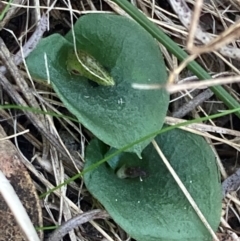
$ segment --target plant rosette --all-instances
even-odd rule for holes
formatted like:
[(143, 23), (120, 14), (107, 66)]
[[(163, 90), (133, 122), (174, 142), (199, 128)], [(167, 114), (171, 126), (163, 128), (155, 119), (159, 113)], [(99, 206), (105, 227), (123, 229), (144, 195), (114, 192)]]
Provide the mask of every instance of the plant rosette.
[[(163, 124), (169, 101), (169, 95), (165, 89), (145, 90), (133, 89), (132, 83), (147, 84), (165, 84), (167, 79), (166, 67), (157, 42), (138, 24), (128, 18), (111, 14), (89, 14), (80, 18), (75, 24), (73, 29), (64, 37), (58, 34), (54, 34), (41, 40), (37, 47), (27, 59), (27, 65), (30, 73), (35, 79), (49, 81), (57, 94), (68, 110), (74, 114), (82, 124), (98, 138), (107, 144), (118, 149), (131, 143), (150, 133), (160, 130)], [(127, 150), (136, 153), (140, 156), (141, 152), (150, 142), (151, 138)], [(76, 39), (76, 48), (80, 58), (79, 66), (73, 54), (73, 31)], [(95, 68), (90, 67), (85, 61), (95, 64)], [(100, 73), (103, 77), (99, 79)]]

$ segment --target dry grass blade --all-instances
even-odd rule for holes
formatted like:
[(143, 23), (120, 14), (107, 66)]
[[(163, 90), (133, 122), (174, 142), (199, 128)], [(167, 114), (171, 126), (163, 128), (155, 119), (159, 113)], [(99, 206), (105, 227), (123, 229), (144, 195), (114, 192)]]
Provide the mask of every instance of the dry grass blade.
[[(18, 10), (19, 12), (19, 8), (16, 8), (18, 7), (12, 5), (12, 3), (19, 4), (25, 4), (23, 3), (27, 0), (15, 0), (9, 5), (11, 5), (10, 9), (8, 11), (5, 16), (3, 20), (1, 20), (0, 25), (0, 30), (7, 24), (16, 13)], [(0, 1), (6, 6), (10, 3), (4, 1)]]
[(132, 84), (132, 87), (136, 89), (145, 90), (159, 89), (163, 88), (167, 90), (170, 93), (174, 93), (178, 92), (182, 90), (193, 89), (200, 89), (212, 86), (218, 85), (222, 85), (227, 84), (236, 83), (240, 82), (240, 76), (230, 76), (232, 77), (219, 78), (215, 79), (211, 79), (200, 82), (201, 81), (195, 81), (190, 83), (182, 84), (174, 84), (170, 83), (164, 86), (163, 85), (155, 84), (137, 84), (139, 83)]
[(64, 223), (63, 225), (53, 232), (47, 240), (48, 241), (54, 241), (62, 239), (65, 235), (73, 229), (84, 223), (88, 222), (95, 219), (99, 219), (108, 217), (108, 215), (104, 212), (100, 210), (91, 210), (93, 211), (86, 212), (82, 214), (78, 215)]
[(216, 241), (220, 241), (213, 230), (198, 207), (194, 200), (189, 193), (180, 179), (162, 152), (155, 140), (153, 140), (152, 143), (155, 149), (162, 160), (171, 174), (174, 179), (177, 183), (180, 188), (184, 194), (195, 211), (201, 220), (212, 236), (213, 240)]
[[(202, 132), (211, 132), (220, 134), (231, 135), (236, 137), (240, 137), (240, 132), (236, 130), (233, 130), (221, 127), (214, 126), (200, 123), (194, 123), (196, 124), (191, 124), (186, 126), (186, 127), (201, 131)], [(185, 120), (172, 117), (166, 117), (165, 122), (166, 124), (173, 125), (185, 122), (187, 121)]]
[[(208, 33), (203, 31), (199, 24), (197, 27), (201, 6), (202, 6), (201, 1), (198, 0), (199, 4), (195, 4), (195, 13), (192, 12), (184, 0), (176, 1), (178, 0), (169, 0), (176, 13), (179, 17), (184, 26), (189, 29), (191, 33), (190, 38), (191, 43), (188, 44), (191, 53), (196, 55), (216, 50), (219, 50), (221, 54), (228, 57), (240, 60), (240, 49), (228, 46), (223, 47), (223, 45), (229, 43), (235, 39), (239, 37), (238, 28), (239, 30), (239, 22), (236, 23), (231, 27), (221, 34), (218, 38), (214, 40), (212, 36)], [(200, 48), (193, 46), (193, 36), (195, 33), (195, 37), (205, 44), (208, 44)]]
[[(1, 220), (4, 221), (0, 223), (1, 237), (1, 239), (4, 238), (9, 241), (18, 239), (22, 239), (30, 241), (40, 241), (40, 240), (32, 223), (26, 211), (21, 202), (10, 183), (3, 174), (1, 170), (0, 171), (0, 180), (1, 184), (0, 193), (3, 198), (8, 205), (14, 215), (17, 222), (22, 231), (22, 233), (16, 225), (15, 221), (12, 217), (12, 213), (10, 216), (8, 212), (6, 212), (9, 209), (5, 207), (5, 212), (4, 214), (4, 210), (0, 210), (1, 216)], [(1, 204), (1, 208), (3, 206), (2, 202), (5, 202), (2, 200), (0, 200)], [(14, 234), (13, 240), (10, 233)], [(7, 225), (9, 227), (6, 227), (6, 223)]]
[(239, 55), (238, 57), (237, 55), (239, 51), (235, 48), (232, 48), (228, 47), (228, 49), (222, 47), (230, 43), (240, 37), (240, 21), (239, 21), (235, 23), (222, 33), (215, 38), (209, 43), (206, 45), (202, 47), (198, 47), (194, 46), (191, 48), (189, 48), (189, 52), (190, 51), (193, 53), (198, 55), (201, 54), (208, 52), (214, 51), (222, 48), (222, 53), (229, 51), (233, 54), (231, 56), (236, 59), (239, 59)]
[[(194, 54), (181, 64), (176, 58), (162, 47), (164, 58), (171, 73), (168, 86), (133, 85), (138, 89), (166, 88), (170, 93), (174, 93), (171, 105), (176, 105), (178, 110), (186, 104), (190, 104), (191, 97), (187, 89), (200, 88), (217, 84), (224, 84), (236, 99), (240, 99), (239, 91), (240, 87), (239, 76), (230, 75), (240, 75), (239, 68), (239, 51), (238, 47), (239, 41), (233, 42), (239, 37), (240, 21), (234, 22), (232, 17), (239, 17), (236, 7), (240, 9), (239, 1), (235, 0), (225, 1), (202, 1), (185, 0), (153, 1), (145, 0), (131, 1), (142, 12), (184, 48), (187, 47)], [(76, 19), (83, 14), (94, 13), (114, 12), (129, 17), (123, 10), (110, 0), (98, 1), (85, 0), (81, 1), (53, 1), (52, 6), (46, 1), (33, 1), (31, 7), (27, 1), (14, 0), (11, 5), (11, 9), (0, 24), (0, 29), (5, 28), (1, 33), (8, 32), (9, 42), (5, 39), (1, 43), (5, 42), (8, 46), (6, 55), (1, 52), (0, 80), (4, 90), (2, 99), (2, 103), (10, 103), (9, 99), (19, 105), (30, 106), (59, 113), (69, 114), (52, 90), (40, 85), (34, 81), (30, 82), (29, 77), (22, 66), (17, 66), (27, 55), (28, 50), (34, 48), (43, 35), (48, 26), (51, 32), (45, 34), (59, 33), (63, 35), (73, 26)], [(41, 120), (33, 113), (25, 111), (20, 115), (16, 112), (7, 109), (4, 113), (1, 109), (0, 114), (5, 119), (8, 126), (14, 126), (13, 119), (17, 122), (18, 132), (25, 130), (25, 121), (34, 126), (34, 131), (30, 130), (25, 136), (28, 144), (32, 150), (30, 157), (22, 160), (34, 177), (39, 192), (43, 193), (77, 173), (83, 167), (85, 147), (92, 136), (85, 128), (64, 118), (55, 118), (40, 116)], [(238, 154), (240, 150), (239, 137), (239, 121), (234, 117), (230, 116), (213, 122), (217, 126), (211, 126), (211, 123), (195, 124), (181, 128), (209, 138), (214, 142), (216, 151), (220, 156), (222, 180), (233, 173), (227, 170), (229, 164), (235, 173), (239, 165)], [(43, 201), (47, 210), (44, 225), (61, 224), (79, 214), (83, 217), (88, 214), (81, 211), (100, 208), (93, 197), (86, 190), (81, 179), (77, 179), (73, 184), (55, 191)], [(113, 221), (104, 219), (100, 221), (104, 228), (95, 221), (91, 221), (85, 225), (93, 232), (99, 234), (102, 240), (126, 240), (126, 235)], [(196, 80), (196, 76), (193, 76), (185, 70), (186, 64), (195, 58), (213, 76), (216, 72), (219, 78), (205, 82), (196, 82), (184, 84), (174, 84), (187, 79)], [(206, 114), (214, 114), (224, 109), (212, 94), (211, 97), (211, 105), (209, 109), (206, 102), (198, 103), (190, 108), (191, 112), (184, 113), (183, 118), (190, 119)], [(234, 208), (232, 216), (225, 215), (226, 221), (221, 224), (231, 229), (230, 224), (239, 224), (235, 219), (240, 213), (237, 207), (240, 203), (238, 197), (227, 194), (226, 199)], [(73, 151), (66, 145), (65, 140), (59, 133), (62, 129), (67, 130), (68, 134), (74, 136), (78, 146), (77, 152), (81, 153), (81, 157), (73, 155)], [(84, 236), (86, 226), (82, 226), (75, 230), (72, 240), (95, 240), (98, 236)], [(19, 84), (12, 83), (12, 79), (5, 76), (6, 70), (5, 63), (10, 63), (11, 75), (17, 80)], [(28, 162), (35, 155), (49, 166), (47, 171), (44, 166), (39, 167), (36, 161)], [(186, 120), (167, 117), (166, 123), (172, 125)], [(40, 20), (29, 21), (29, 17), (39, 14), (40, 10), (45, 12)], [(193, 90), (191, 93), (194, 99), (202, 92)], [(46, 143), (35, 132), (44, 133)], [(220, 49), (220, 53), (202, 54)], [(237, 234), (233, 234), (233, 240), (238, 240)], [(220, 54), (234, 59), (229, 61)], [(172, 10), (167, 3), (171, 3), (176, 14)], [(22, 150), (21, 140), (18, 147)], [(9, 1), (0, 1), (6, 5)], [(205, 44), (198, 47), (199, 42)], [(18, 20), (23, 25), (17, 25)], [(27, 45), (15, 44), (21, 42)], [(232, 46), (224, 46), (230, 44), (233, 40)], [(49, 17), (51, 21), (47, 23)], [(33, 26), (37, 26), (34, 31)], [(202, 106), (197, 108), (197, 104)], [(169, 111), (173, 111), (170, 106)], [(15, 65), (12, 69), (11, 64)], [(22, 121), (25, 114), (26, 118)], [(227, 232), (232, 233), (229, 229)]]

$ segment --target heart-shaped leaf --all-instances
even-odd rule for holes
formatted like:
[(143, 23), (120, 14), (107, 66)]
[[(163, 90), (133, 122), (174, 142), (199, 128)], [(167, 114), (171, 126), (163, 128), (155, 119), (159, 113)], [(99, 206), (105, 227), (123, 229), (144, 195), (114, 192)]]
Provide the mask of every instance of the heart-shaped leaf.
[[(104, 163), (97, 168), (84, 174), (84, 179), (87, 189), (91, 192), (94, 197), (100, 201), (112, 217), (130, 236), (139, 241), (208, 241), (212, 240), (211, 235), (200, 220), (188, 201), (165, 166), (152, 145), (151, 144), (142, 151), (142, 159), (140, 159), (133, 153), (123, 153), (115, 158), (118, 162), (119, 167), (125, 165), (126, 170), (132, 167), (133, 174), (139, 174), (142, 178), (137, 177), (133, 178), (119, 179), (108, 163)], [(213, 229), (216, 230), (219, 224), (221, 211), (221, 188), (219, 180), (219, 175), (215, 160), (215, 157), (207, 142), (201, 137), (178, 129), (173, 130), (157, 136), (156, 141), (172, 166), (177, 173), (184, 184)], [(106, 146), (98, 140), (93, 140), (87, 148), (85, 170), (108, 154), (106, 150)], [(138, 173), (134, 173), (135, 168)]]
[[(52, 35), (42, 40), (37, 47), (27, 59), (27, 65), (33, 77), (43, 80), (47, 80), (47, 74), (46, 65), (44, 59), (44, 54), (46, 54), (47, 64), (49, 70), (50, 80), (54, 89), (67, 108), (75, 115), (81, 123), (100, 139), (107, 144), (116, 148), (120, 148), (144, 136), (161, 128), (166, 114), (169, 98), (169, 96), (165, 90), (140, 90), (132, 88), (132, 83), (153, 83), (164, 84), (167, 78), (166, 69), (162, 56), (156, 41), (141, 27), (132, 20), (125, 17), (108, 14), (89, 14), (79, 19), (76, 23), (74, 27), (77, 48), (82, 50), (88, 53), (96, 59), (111, 74), (116, 84), (113, 86), (98, 86), (93, 82), (81, 76), (72, 74), (67, 71), (66, 59), (69, 52), (73, 49), (72, 30), (64, 38), (58, 34)], [(140, 154), (142, 150), (150, 141), (150, 139), (136, 146), (130, 150)]]

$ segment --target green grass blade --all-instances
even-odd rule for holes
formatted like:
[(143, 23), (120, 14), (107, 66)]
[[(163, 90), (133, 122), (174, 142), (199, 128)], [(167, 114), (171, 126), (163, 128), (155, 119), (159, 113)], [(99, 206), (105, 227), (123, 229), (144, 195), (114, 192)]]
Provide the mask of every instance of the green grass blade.
[(53, 192), (63, 186), (68, 184), (73, 181), (81, 177), (87, 172), (92, 170), (117, 155), (127, 150), (136, 144), (137, 144), (155, 136), (161, 133), (163, 133), (174, 129), (182, 126), (186, 126), (190, 124), (206, 121), (206, 120), (218, 118), (227, 115), (238, 112), (240, 112), (240, 108), (239, 108), (232, 110), (228, 110), (224, 112), (216, 114), (209, 116), (203, 117), (196, 119), (176, 124), (176, 125), (165, 127), (162, 129), (152, 133), (132, 143), (127, 145), (122, 148), (117, 150), (111, 154), (94, 164), (90, 166), (83, 172), (81, 172), (72, 177), (68, 179), (64, 182), (55, 187), (40, 195), (40, 198), (44, 198), (47, 195)]
[[(172, 40), (158, 27), (153, 23), (145, 17), (145, 15), (141, 13), (138, 9), (126, 0), (111, 0), (120, 6), (124, 10), (136, 21), (143, 27), (155, 38), (168, 49), (168, 51), (175, 55), (181, 62), (188, 57), (188, 54), (183, 50)], [(214, 86), (210, 88), (217, 97), (219, 99), (230, 109), (239, 108), (240, 104), (221, 86)], [(188, 69), (192, 71), (198, 78), (202, 80), (207, 79), (211, 79), (211, 77), (197, 62), (193, 61), (188, 64)], [(240, 119), (240, 111), (235, 113)]]
[(5, 15), (10, 7), (13, 0), (10, 0), (6, 6), (2, 11), (0, 15), (0, 21), (2, 21)]

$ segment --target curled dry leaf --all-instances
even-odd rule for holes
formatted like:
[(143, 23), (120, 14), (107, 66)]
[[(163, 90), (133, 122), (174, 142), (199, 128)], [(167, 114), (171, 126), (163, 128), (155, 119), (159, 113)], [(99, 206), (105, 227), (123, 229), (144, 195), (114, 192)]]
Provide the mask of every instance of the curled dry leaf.
[[(18, 196), (26, 210), (34, 226), (37, 227), (42, 226), (42, 217), (41, 208), (37, 194), (33, 183), (30, 176), (25, 167), (22, 163), (19, 156), (18, 152), (13, 144), (8, 140), (2, 140), (0, 143), (0, 169), (9, 181), (13, 187)], [(14, 217), (7, 204), (3, 198), (0, 193), (0, 241), (26, 241)], [(0, 125), (0, 139), (6, 137), (5, 132)], [(40, 238), (43, 233), (39, 233)]]

